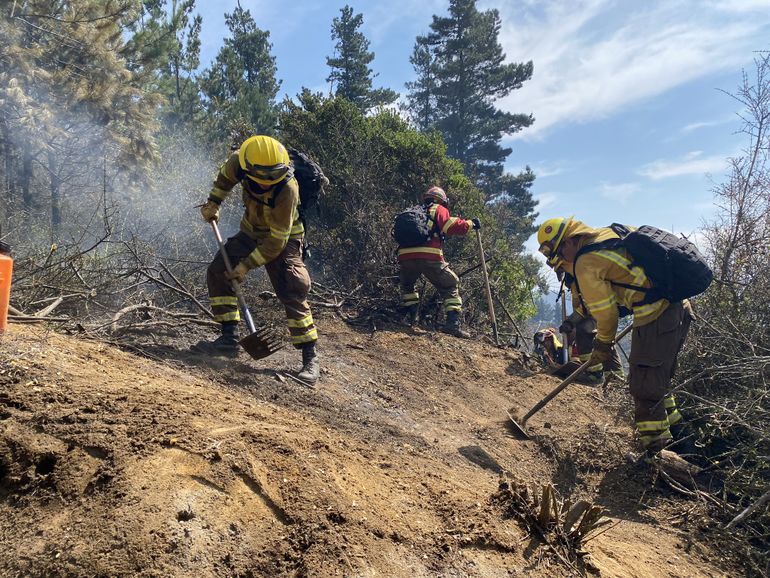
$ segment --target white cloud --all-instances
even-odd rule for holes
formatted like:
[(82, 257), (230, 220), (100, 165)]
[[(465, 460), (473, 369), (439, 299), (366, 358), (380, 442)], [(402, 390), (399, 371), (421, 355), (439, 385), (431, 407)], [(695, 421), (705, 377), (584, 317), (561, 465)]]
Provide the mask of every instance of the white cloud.
[(542, 211), (550, 207), (555, 205), (559, 199), (557, 194), (552, 192), (545, 192), (543, 193), (535, 194), (534, 198), (538, 203), (537, 210)]
[(640, 185), (637, 183), (620, 183), (614, 184), (602, 181), (600, 193), (603, 198), (623, 204), (632, 196), (632, 195), (640, 190)]
[(749, 60), (770, 23), (768, 18), (756, 18), (741, 7), (724, 2), (718, 7), (693, 0), (663, 0), (635, 3), (606, 0), (552, 0), (545, 2), (507, 3), (500, 8), (503, 24), (500, 37), (509, 61), (534, 61), (534, 77), (497, 104), (505, 110), (534, 114), (536, 122), (516, 138), (539, 138), (549, 129), (562, 123), (581, 123), (606, 117), (632, 104), (661, 94), (679, 85), (719, 71), (736, 69)]
[(684, 126), (680, 130), (681, 133), (688, 133), (705, 128), (726, 124), (737, 119), (736, 114), (731, 114), (731, 115), (720, 118), (707, 121), (694, 122)]
[(715, 173), (723, 170), (728, 166), (728, 162), (725, 156), (718, 155), (703, 157), (701, 151), (693, 151), (688, 153), (681, 160), (664, 160), (660, 159), (647, 164), (641, 167), (637, 172), (640, 175), (655, 181), (668, 178), (690, 175), (703, 175), (707, 173)]

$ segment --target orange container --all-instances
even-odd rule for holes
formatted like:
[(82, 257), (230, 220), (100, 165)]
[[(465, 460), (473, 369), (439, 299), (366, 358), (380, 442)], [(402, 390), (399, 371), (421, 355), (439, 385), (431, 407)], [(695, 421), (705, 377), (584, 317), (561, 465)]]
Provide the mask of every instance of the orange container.
[(13, 264), (13, 260), (9, 255), (10, 251), (10, 247), (0, 241), (0, 333), (6, 329), (9, 304)]

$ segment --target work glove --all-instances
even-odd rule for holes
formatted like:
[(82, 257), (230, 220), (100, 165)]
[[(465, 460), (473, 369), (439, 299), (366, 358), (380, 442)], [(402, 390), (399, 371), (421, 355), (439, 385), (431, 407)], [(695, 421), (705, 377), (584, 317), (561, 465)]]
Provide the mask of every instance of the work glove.
[(594, 340), (593, 349), (591, 355), (589, 367), (601, 363), (603, 366), (611, 361), (613, 357), (613, 343), (607, 343), (596, 339)]
[(220, 205), (213, 201), (214, 200), (209, 199), (205, 204), (201, 206), (201, 214), (203, 218), (206, 222), (218, 221), (220, 208)]
[(245, 280), (246, 275), (249, 271), (249, 267), (242, 261), (233, 269), (232, 273), (226, 272), (225, 274), (226, 278), (232, 281), (236, 281), (238, 284), (242, 284)]
[(479, 230), (481, 227), (480, 220), (477, 218), (473, 218), (472, 220), (471, 218), (472, 225), (474, 230)]

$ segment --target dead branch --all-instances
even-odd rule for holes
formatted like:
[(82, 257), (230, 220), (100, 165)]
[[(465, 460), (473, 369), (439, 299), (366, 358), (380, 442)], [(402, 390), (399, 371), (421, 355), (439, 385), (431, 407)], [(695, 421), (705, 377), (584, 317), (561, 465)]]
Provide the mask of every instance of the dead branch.
[(752, 504), (745, 509), (734, 518), (726, 525), (726, 529), (732, 528), (740, 523), (770, 500), (770, 490), (768, 490), (758, 499)]

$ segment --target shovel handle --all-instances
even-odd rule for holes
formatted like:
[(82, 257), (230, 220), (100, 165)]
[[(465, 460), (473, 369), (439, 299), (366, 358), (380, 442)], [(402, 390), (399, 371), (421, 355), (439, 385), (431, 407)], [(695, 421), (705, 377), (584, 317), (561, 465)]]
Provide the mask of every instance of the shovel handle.
[[(529, 418), (538, 412), (564, 389), (574, 381), (590, 364), (590, 359), (585, 362), (564, 380), (529, 411), (521, 420), (522, 427)], [(629, 325), (619, 333), (613, 342), (613, 345), (618, 342), (631, 331), (633, 325)]]
[(490, 317), (491, 317), (493, 336), (496, 345), (499, 345), (499, 339), (496, 319), (489, 280), (488, 275), (481, 237), (480, 230), (476, 228), (476, 233), (479, 250), (480, 260), (483, 277), (485, 284), (486, 293)]
[[(256, 331), (254, 323), (249, 310), (247, 306), (239, 283), (235, 280), (231, 278), (230, 282), (238, 300), (241, 309), (246, 323), (250, 333), (254, 333)], [(216, 220), (212, 220), (211, 225), (213, 230), (219, 247), (220, 253), (223, 259), (227, 273), (232, 275), (233, 269), (230, 260), (225, 248), (224, 243), (217, 224)]]

